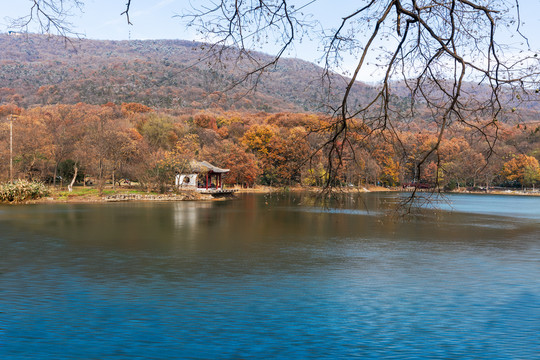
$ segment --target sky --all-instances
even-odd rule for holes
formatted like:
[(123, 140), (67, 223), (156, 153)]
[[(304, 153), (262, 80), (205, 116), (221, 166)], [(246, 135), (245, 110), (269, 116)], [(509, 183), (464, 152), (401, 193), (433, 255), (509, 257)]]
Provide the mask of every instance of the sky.
[[(85, 0), (82, 12), (76, 8), (71, 11), (76, 15), (69, 19), (74, 24), (74, 29), (85, 37), (91, 39), (123, 40), (134, 39), (144, 40), (153, 39), (170, 39), (201, 40), (194, 31), (186, 29), (186, 21), (177, 16), (185, 14), (199, 4), (206, 1), (188, 0), (163, 0), (159, 1), (141, 0), (132, 0), (130, 11), (130, 19), (133, 25), (128, 24), (125, 16), (120, 15), (125, 9), (126, 0)], [(0, 7), (4, 16), (0, 16), (0, 31), (4, 32), (9, 29), (9, 17), (13, 18), (27, 14), (33, 0), (0, 0)], [(335, 12), (335, 16), (328, 16), (328, 18), (335, 17), (338, 21), (340, 17), (328, 1), (322, 0), (320, 5), (308, 7), (310, 11), (314, 11), (317, 15)], [(296, 3), (306, 3), (311, 0), (295, 0)]]
[[(147, 0), (132, 0), (130, 12), (130, 19), (133, 25), (128, 24), (125, 16), (120, 15), (125, 9), (126, 0), (85, 0), (82, 10), (78, 9), (72, 9), (73, 16), (68, 19), (73, 25), (74, 31), (89, 39), (127, 40), (168, 39), (203, 40), (192, 28), (186, 28), (186, 21), (178, 16), (190, 11), (193, 5), (199, 6), (209, 0), (159, 0), (155, 1)], [(298, 6), (308, 4), (304, 9), (306, 13), (313, 13), (313, 18), (320, 21), (325, 28), (336, 28), (340, 23), (342, 17), (352, 11), (363, 2), (347, 0), (288, 0)], [(521, 16), (525, 24), (522, 28), (523, 32), (529, 36), (530, 44), (533, 50), (540, 49), (540, 37), (534, 36), (540, 32), (540, 0), (520, 0)], [(10, 30), (8, 19), (27, 15), (32, 4), (33, 0), (0, 0), (0, 33)], [(321, 57), (320, 39), (305, 37), (301, 43), (297, 43), (285, 56), (299, 58), (316, 63)], [(354, 67), (356, 60), (355, 56), (346, 56), (342, 68), (333, 70), (343, 73), (350, 72)], [(361, 80), (369, 82), (378, 80), (373, 78), (375, 69), (369, 68), (361, 76)], [(270, 53), (275, 52), (277, 47), (269, 43), (259, 50)], [(516, 42), (514, 38), (508, 38), (508, 42)]]

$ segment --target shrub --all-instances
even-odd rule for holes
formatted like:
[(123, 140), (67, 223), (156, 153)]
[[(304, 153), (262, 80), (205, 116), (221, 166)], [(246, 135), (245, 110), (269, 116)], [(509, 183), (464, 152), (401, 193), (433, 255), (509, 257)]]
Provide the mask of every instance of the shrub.
[(445, 191), (452, 191), (458, 188), (458, 182), (455, 180), (451, 180), (444, 188)]
[(13, 183), (8, 183), (0, 184), (0, 202), (21, 202), (26, 200), (37, 199), (48, 195), (48, 190), (44, 184), (39, 182), (31, 182), (24, 180), (19, 180)]

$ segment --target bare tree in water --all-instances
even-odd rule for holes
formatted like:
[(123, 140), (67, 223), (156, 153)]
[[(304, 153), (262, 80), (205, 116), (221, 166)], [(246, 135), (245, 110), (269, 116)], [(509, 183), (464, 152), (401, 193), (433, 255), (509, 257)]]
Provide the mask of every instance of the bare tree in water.
[[(437, 126), (437, 140), (415, 164), (415, 182), (419, 180), (428, 158), (434, 158), (440, 167), (440, 145), (446, 131), (455, 123), (478, 131), (488, 145), (486, 157), (490, 155), (497, 140), (499, 120), (511, 99), (525, 101), (538, 93), (539, 60), (521, 30), (519, 0), (366, 0), (357, 2), (356, 8), (344, 13), (337, 28), (327, 29), (309, 13), (318, 0), (210, 0), (200, 2), (181, 16), (211, 43), (210, 52), (220, 60), (225, 56), (234, 56), (251, 66), (238, 78), (238, 82), (256, 84), (265, 71), (272, 69), (287, 52), (306, 37), (320, 39), (322, 70), (321, 77), (327, 98), (322, 99), (332, 117), (330, 125), (316, 130), (328, 135), (327, 140), (319, 150), (327, 159), (326, 189), (335, 184), (339, 169), (345, 161), (354, 161), (359, 139), (366, 141), (374, 137), (380, 137), (405, 151), (399, 135), (399, 125), (415, 119), (419, 111)], [(61, 16), (67, 4), (80, 7), (82, 0), (33, 0), (32, 15), (28, 19), (45, 19), (44, 29), (55, 28), (64, 33)], [(351, 96), (361, 74), (372, 71), (375, 65), (381, 81), (369, 100), (359, 104), (351, 101)], [(335, 72), (347, 59), (353, 59), (355, 63), (348, 77), (335, 76)], [(277, 49), (270, 60), (253, 51), (262, 49), (267, 43)], [(510, 34), (515, 34), (522, 44), (520, 49), (511, 48), (507, 43)], [(128, 24), (131, 0), (127, 0), (125, 12)], [(340, 96), (337, 102), (330, 96), (337, 92)], [(397, 95), (408, 102), (394, 101)]]

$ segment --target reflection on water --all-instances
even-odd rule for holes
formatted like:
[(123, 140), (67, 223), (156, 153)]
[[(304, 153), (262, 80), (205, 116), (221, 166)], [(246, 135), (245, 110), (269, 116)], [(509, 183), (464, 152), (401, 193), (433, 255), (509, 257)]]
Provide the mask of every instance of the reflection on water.
[(198, 214), (200, 209), (208, 209), (212, 207), (212, 202), (178, 202), (174, 204), (173, 214), (176, 228), (192, 228), (196, 227), (197, 223)]
[[(439, 194), (421, 193), (417, 196), (421, 198), (418, 202), (425, 204), (428, 209), (436, 209), (467, 213), (497, 215), (507, 217), (534, 219), (538, 220), (540, 217), (540, 198), (532, 196), (506, 195), (460, 194)], [(409, 193), (404, 193), (399, 195), (403, 199), (408, 197)]]
[(397, 194), (347, 195), (319, 206), (311, 197), (297, 194), (275, 194), (267, 195), (245, 195), (234, 201), (202, 202), (0, 206), (0, 359), (66, 359), (187, 358), (194, 359), (265, 358), (330, 358), (531, 359), (540, 355), (540, 198), (459, 195), (452, 198), (452, 211), (429, 209), (412, 218), (402, 219), (387, 211), (400, 201)]

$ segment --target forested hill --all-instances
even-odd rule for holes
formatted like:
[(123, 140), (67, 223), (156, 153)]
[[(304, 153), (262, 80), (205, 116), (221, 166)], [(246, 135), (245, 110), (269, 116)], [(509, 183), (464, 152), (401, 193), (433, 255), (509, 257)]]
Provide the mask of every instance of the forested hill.
[[(74, 40), (66, 43), (62, 38), (39, 35), (15, 35), (0, 34), (0, 103), (14, 99), (23, 107), (58, 103), (71, 104), (81, 102), (92, 104), (135, 102), (156, 108), (217, 108), (272, 112), (285, 111), (320, 111), (324, 96), (320, 78), (321, 68), (311, 63), (296, 59), (282, 59), (277, 67), (266, 73), (254, 91), (247, 93), (246, 85), (226, 92), (230, 85), (249, 66), (246, 61), (238, 63), (225, 59), (219, 65), (205, 58), (206, 51), (200, 47), (204, 44), (178, 40), (125, 41)], [(373, 91), (372, 87), (358, 83), (353, 92), (353, 101), (360, 101)], [(333, 84), (345, 83), (337, 75)], [(256, 54), (263, 59), (271, 59), (265, 54)]]

